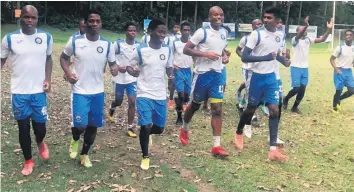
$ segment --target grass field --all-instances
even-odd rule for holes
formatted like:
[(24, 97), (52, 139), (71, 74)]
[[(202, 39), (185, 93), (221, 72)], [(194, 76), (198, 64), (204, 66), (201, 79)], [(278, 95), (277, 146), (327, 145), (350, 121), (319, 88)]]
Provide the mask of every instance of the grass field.
[[(169, 111), (167, 126), (162, 136), (154, 136), (151, 150), (151, 169), (143, 172), (139, 167), (141, 155), (138, 139), (131, 139), (126, 136), (122, 125), (126, 120), (126, 106), (118, 110), (116, 123), (107, 123), (99, 132), (95, 143), (90, 153), (94, 166), (89, 169), (82, 168), (77, 161), (69, 160), (68, 149), (71, 135), (70, 126), (70, 87), (62, 78), (62, 72), (59, 62), (59, 57), (68, 38), (76, 30), (64, 32), (48, 27), (43, 27), (52, 34), (55, 42), (53, 56), (54, 65), (52, 81), (52, 91), (48, 96), (50, 118), (46, 140), (51, 152), (51, 161), (43, 162), (38, 156), (38, 151), (32, 138), (34, 159), (37, 166), (31, 176), (23, 177), (20, 172), (22, 168), (23, 158), (18, 142), (18, 130), (16, 122), (12, 118), (12, 112), (10, 100), (10, 75), (11, 71), (9, 62), (2, 71), (1, 108), (1, 191), (8, 191), (156, 191), (304, 191), (354, 191), (354, 97), (342, 102), (343, 111), (338, 115), (333, 115), (330, 111), (334, 92), (333, 71), (329, 61), (330, 54), (327, 50), (327, 44), (314, 45), (311, 50), (309, 85), (304, 99), (300, 106), (304, 115), (295, 115), (286, 110), (283, 114), (280, 127), (280, 137), (286, 141), (285, 152), (290, 158), (286, 165), (266, 161), (268, 149), (267, 139), (268, 133), (268, 120), (263, 116), (260, 128), (254, 128), (255, 134), (251, 139), (245, 138), (245, 149), (241, 152), (236, 152), (231, 143), (239, 117), (236, 112), (234, 94), (241, 81), (241, 61), (233, 52), (231, 62), (227, 65), (228, 83), (223, 106), (224, 115), (222, 144), (231, 155), (226, 160), (216, 159), (209, 154), (212, 144), (212, 139), (209, 116), (198, 111), (191, 124), (190, 146), (181, 146), (178, 137), (179, 129), (174, 124), (176, 116), (174, 111)], [(281, 67), (281, 72), (285, 93), (290, 89), (289, 69)], [(113, 98), (109, 74), (106, 79), (106, 110)], [(7, 25), (2, 27), (2, 37), (7, 33), (14, 30), (17, 26)], [(112, 40), (118, 39), (118, 35), (104, 30), (102, 35)], [(230, 41), (229, 50), (235, 50), (238, 41)], [(289, 104), (293, 104), (293, 98)]]

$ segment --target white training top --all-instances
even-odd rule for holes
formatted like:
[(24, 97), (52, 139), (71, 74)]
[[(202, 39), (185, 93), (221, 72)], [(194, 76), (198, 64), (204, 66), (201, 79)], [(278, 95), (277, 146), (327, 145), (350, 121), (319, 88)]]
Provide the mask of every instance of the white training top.
[[(194, 44), (196, 49), (202, 52), (214, 52), (222, 56), (223, 51), (227, 46), (227, 31), (223, 28), (219, 26), (219, 30), (214, 30), (209, 24), (208, 26), (200, 28), (196, 31), (190, 40)], [(204, 57), (196, 57), (196, 61), (194, 71), (197, 74), (201, 74), (205, 73), (209, 71), (215, 71), (221, 73), (223, 66), (222, 61), (222, 57), (215, 61)]]
[(173, 61), (172, 63), (180, 68), (189, 68), (192, 66), (193, 62), (193, 61), (192, 57), (183, 53), (183, 50), (186, 44), (179, 40), (175, 40), (172, 44), (171, 51), (172, 51)]
[(155, 100), (166, 100), (166, 85), (165, 80), (166, 68), (172, 67), (171, 53), (171, 49), (167, 45), (163, 44), (161, 48), (157, 49), (153, 49), (147, 44), (142, 44), (134, 51), (129, 63), (133, 68), (140, 67), (140, 73), (137, 80), (137, 97), (143, 97)]
[[(265, 56), (273, 52), (280, 54), (282, 50), (282, 46), (284, 37), (283, 33), (278, 31), (274, 32), (269, 32), (266, 28), (262, 27), (252, 32), (248, 38), (248, 40), (246, 46), (251, 49), (253, 50), (251, 54), (251, 55), (258, 56)], [(275, 60), (250, 63), (249, 64), (249, 69), (254, 72), (256, 73), (263, 74), (267, 74), (275, 72), (275, 71), (278, 66), (278, 61)]]
[(292, 40), (293, 53), (291, 65), (293, 67), (304, 68), (308, 68), (308, 60), (310, 45), (313, 44), (315, 39), (313, 38), (305, 37), (304, 39), (300, 39), (297, 41), (296, 42), (295, 37), (293, 37)]
[[(128, 66), (129, 66), (129, 62), (133, 54), (133, 53), (140, 44), (139, 42), (135, 41), (133, 45), (129, 45), (125, 40), (118, 40), (113, 43), (113, 46), (115, 51), (116, 61), (118, 65), (123, 67)], [(127, 72), (124, 73), (118, 72), (118, 76), (112, 77), (113, 81), (118, 84), (127, 84), (138, 81), (137, 80), (137, 78), (132, 76)]]
[[(282, 53), (286, 53), (286, 35), (283, 30), (280, 30), (278, 29), (279, 32), (283, 33), (284, 36), (281, 51), (282, 49)], [(278, 80), (279, 80), (281, 79), (280, 74), (280, 65), (282, 65), (279, 61), (277, 67), (275, 71), (277, 81)]]
[(11, 93), (16, 94), (34, 94), (43, 92), (43, 83), (45, 79), (45, 69), (47, 57), (52, 54), (52, 50), (53, 40), (52, 36), (48, 33), (37, 28), (35, 33), (31, 35), (26, 35), (20, 30), (8, 34), (3, 38), (1, 46), (1, 58), (7, 58), (11, 55), (12, 70), (11, 83)]
[(338, 46), (337, 46), (332, 55), (337, 58), (336, 62), (336, 66), (342, 68), (348, 69), (352, 67), (353, 67), (354, 57), (354, 45), (350, 46), (346, 45), (347, 44), (343, 44)]
[(113, 47), (110, 41), (100, 36), (98, 40), (93, 42), (88, 40), (85, 34), (69, 40), (65, 47), (63, 52), (68, 56), (74, 56), (73, 67), (79, 80), (73, 85), (72, 84), (73, 93), (84, 94), (95, 94), (104, 92), (104, 78), (103, 80), (104, 69), (108, 59), (108, 62), (115, 62), (115, 56)]
[[(240, 51), (243, 52), (244, 48), (246, 45), (247, 40), (249, 35), (245, 36), (243, 36), (240, 41), (238, 47), (239, 47), (243, 50)], [(242, 62), (242, 68), (244, 69), (248, 69), (249, 67), (247, 63)]]

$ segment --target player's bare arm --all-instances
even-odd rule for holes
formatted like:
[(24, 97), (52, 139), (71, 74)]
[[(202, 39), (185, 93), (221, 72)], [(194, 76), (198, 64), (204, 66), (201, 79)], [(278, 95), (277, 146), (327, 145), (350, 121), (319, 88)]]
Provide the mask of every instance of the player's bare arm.
[(330, 62), (336, 73), (340, 75), (341, 74), (342, 74), (341, 70), (337, 67), (335, 61), (336, 57), (332, 55), (330, 58)]
[(138, 68), (134, 69), (133, 67), (129, 66), (128, 67), (127, 65), (126, 70), (128, 73), (129, 74), (133, 76), (134, 77), (138, 77), (140, 73), (140, 70)]
[(71, 72), (69, 62), (70, 64), (70, 57), (64, 53), (62, 53), (60, 57), (60, 63), (62, 68), (66, 75), (68, 81), (72, 84), (74, 84), (78, 81), (78, 77), (74, 74)]
[(188, 41), (185, 46), (183, 50), (183, 53), (190, 56), (195, 57), (207, 57), (209, 59), (214, 60), (218, 60), (221, 56), (221, 55), (214, 52), (202, 52), (195, 49), (194, 49), (196, 45), (195, 45), (190, 41)]
[(329, 37), (328, 36), (331, 32), (333, 25), (333, 19), (332, 17), (329, 23), (327, 21), (327, 29), (325, 33), (320, 37), (315, 39), (314, 42), (315, 43), (321, 43), (325, 41), (327, 41), (325, 40)]
[(242, 62), (249, 63), (265, 61), (270, 61), (275, 59), (277, 54), (276, 53), (276, 52), (269, 53), (268, 55), (262, 56), (257, 56), (251, 55), (252, 51), (253, 50), (248, 47), (245, 47), (241, 58)]
[(50, 55), (48, 55), (46, 59), (45, 72), (45, 79), (43, 83), (43, 90), (47, 92), (49, 92), (51, 87), (51, 79), (53, 64), (52, 56)]
[(299, 27), (298, 30), (300, 30), (295, 37), (295, 40), (296, 42), (303, 37), (309, 25), (309, 16), (307, 16), (304, 21), (304, 27)]
[[(119, 67), (115, 61), (113, 62), (108, 62), (110, 69), (110, 73), (111, 71), (112, 76), (116, 76), (118, 75)], [(125, 72), (122, 73), (125, 73), (126, 69), (125, 71), (125, 66), (124, 69), (120, 69)]]
[(168, 77), (168, 79), (174, 79), (174, 68), (173, 67), (170, 67), (166, 68), (166, 73)]

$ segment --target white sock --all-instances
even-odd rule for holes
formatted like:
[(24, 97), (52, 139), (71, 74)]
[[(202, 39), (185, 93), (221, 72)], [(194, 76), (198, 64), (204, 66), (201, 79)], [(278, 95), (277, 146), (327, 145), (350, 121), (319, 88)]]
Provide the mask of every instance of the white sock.
[(185, 131), (189, 131), (189, 123), (187, 123), (183, 122), (183, 128)]
[(277, 149), (277, 147), (275, 146), (270, 146), (270, 151), (273, 151)]
[(213, 136), (214, 142), (214, 147), (219, 147), (221, 142), (221, 136)]

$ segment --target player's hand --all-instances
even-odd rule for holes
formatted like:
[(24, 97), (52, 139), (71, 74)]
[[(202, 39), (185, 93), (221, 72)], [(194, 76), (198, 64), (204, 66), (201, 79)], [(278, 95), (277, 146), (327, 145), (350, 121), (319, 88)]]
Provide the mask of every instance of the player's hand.
[(222, 57), (222, 62), (223, 64), (227, 64), (229, 61), (229, 56), (225, 55)]
[(140, 73), (140, 69), (139, 68), (135, 68), (132, 75), (134, 77), (138, 77)]
[(50, 81), (45, 79), (43, 83), (43, 89), (45, 92), (49, 92), (50, 90), (51, 85)]
[(112, 75), (113, 76), (117, 76), (118, 74), (119, 66), (115, 64), (111, 66), (110, 67), (110, 71)]
[(68, 81), (72, 84), (75, 84), (78, 80), (78, 76), (77, 78), (76, 74), (69, 74), (71, 75), (67, 75), (67, 77)]
[(286, 58), (289, 59), (290, 59), (290, 49), (287, 48), (286, 51)]
[(307, 16), (304, 21), (304, 24), (307, 28), (309, 25), (309, 16)]
[(231, 53), (230, 51), (225, 49), (226, 50), (224, 50), (226, 55), (229, 57), (230, 57)]
[(289, 59), (285, 59), (285, 64), (284, 65), (285, 67), (289, 67), (291, 65), (291, 61)]
[(118, 67), (118, 71), (122, 73), (125, 73), (126, 71), (126, 67), (124, 66), (125, 67), (119, 66)]
[(331, 29), (333, 26), (333, 21), (334, 21), (332, 17), (329, 23), (327, 21), (327, 28)]
[(209, 58), (208, 59), (216, 61), (217, 60), (221, 57), (221, 55), (214, 52), (208, 52), (204, 55), (207, 55), (205, 57)]
[(177, 65), (173, 65), (174, 70), (176, 71), (180, 69)]
[(340, 69), (336, 68), (335, 70), (338, 75), (342, 75), (342, 71)]
[(63, 79), (66, 81), (68, 81), (67, 75), (64, 73), (63, 75)]

